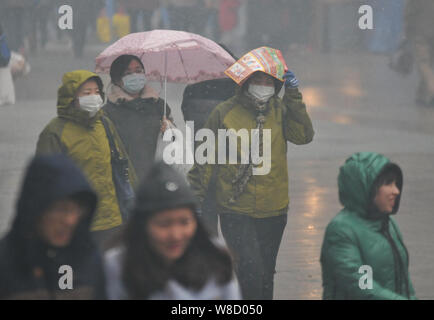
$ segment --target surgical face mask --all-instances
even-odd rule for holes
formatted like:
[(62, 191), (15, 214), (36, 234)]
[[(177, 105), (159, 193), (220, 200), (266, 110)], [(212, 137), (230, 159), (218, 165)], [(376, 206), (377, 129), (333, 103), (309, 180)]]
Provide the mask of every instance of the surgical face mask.
[(123, 83), (123, 87), (128, 93), (132, 94), (136, 94), (140, 92), (144, 87), (146, 83), (146, 77), (144, 74), (140, 73), (134, 73), (124, 76), (122, 79)]
[(274, 86), (267, 86), (250, 84), (248, 88), (248, 91), (250, 94), (261, 102), (268, 102), (269, 99), (275, 94), (275, 90)]
[(83, 110), (89, 112), (90, 117), (94, 117), (96, 113), (100, 110), (103, 104), (103, 101), (100, 95), (88, 95), (80, 97), (79, 98), (79, 107)]

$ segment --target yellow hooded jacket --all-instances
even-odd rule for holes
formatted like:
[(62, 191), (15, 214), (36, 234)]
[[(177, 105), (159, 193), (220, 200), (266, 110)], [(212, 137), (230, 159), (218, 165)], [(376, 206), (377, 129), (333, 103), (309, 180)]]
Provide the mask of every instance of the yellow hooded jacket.
[[(87, 111), (77, 108), (74, 103), (76, 93), (81, 85), (92, 78), (98, 83), (101, 93), (103, 88), (102, 80), (94, 73), (84, 70), (77, 70), (64, 74), (62, 84), (58, 91), (57, 112), (58, 116), (49, 123), (40, 134), (36, 150), (36, 154), (59, 153), (66, 153), (80, 167), (98, 195), (99, 200), (96, 214), (91, 226), (91, 231), (107, 230), (123, 224), (112, 176), (111, 155), (108, 139), (101, 119), (104, 115), (101, 109), (94, 117), (90, 117)], [(111, 121), (105, 116), (119, 152), (122, 156), (128, 158), (121, 141)], [(136, 179), (134, 169), (130, 162), (130, 180), (134, 187)]]

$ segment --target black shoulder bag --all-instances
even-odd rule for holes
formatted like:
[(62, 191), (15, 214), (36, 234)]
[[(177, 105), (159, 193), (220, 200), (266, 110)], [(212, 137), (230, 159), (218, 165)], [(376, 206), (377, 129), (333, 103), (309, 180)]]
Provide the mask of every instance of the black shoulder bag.
[(117, 148), (107, 122), (108, 121), (101, 116), (101, 120), (104, 126), (109, 143), (110, 148), (111, 152), (111, 157), (112, 175), (118, 202), (122, 217), (123, 223), (127, 221), (129, 217), (132, 206), (134, 202), (135, 195), (129, 179), (129, 170), (128, 159), (121, 156)]

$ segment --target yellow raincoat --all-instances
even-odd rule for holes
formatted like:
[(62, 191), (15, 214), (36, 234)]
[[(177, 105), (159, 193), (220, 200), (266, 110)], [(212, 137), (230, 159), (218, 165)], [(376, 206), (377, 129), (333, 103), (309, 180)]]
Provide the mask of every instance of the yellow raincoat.
[[(77, 70), (65, 74), (62, 80), (62, 84), (58, 91), (57, 112), (58, 116), (49, 123), (40, 134), (36, 150), (36, 154), (57, 153), (64, 153), (71, 157), (74, 161), (83, 171), (92, 186), (97, 193), (99, 200), (96, 214), (92, 223), (91, 230), (95, 231), (111, 229), (122, 224), (122, 219), (112, 177), (112, 169), (109, 142), (101, 119), (104, 115), (101, 109), (94, 117), (90, 117), (87, 111), (77, 108), (74, 103), (76, 93), (81, 85), (93, 77), (99, 85), (102, 93), (102, 81), (96, 74), (85, 70)], [(106, 118), (118, 148), (121, 155), (126, 157), (126, 153), (112, 123)], [(135, 172), (130, 163), (130, 180), (135, 186)]]

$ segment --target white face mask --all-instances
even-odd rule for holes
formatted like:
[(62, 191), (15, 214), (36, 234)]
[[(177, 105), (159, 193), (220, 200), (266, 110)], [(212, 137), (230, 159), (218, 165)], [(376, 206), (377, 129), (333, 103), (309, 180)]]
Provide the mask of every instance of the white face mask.
[(138, 73), (134, 73), (125, 76), (122, 78), (123, 84), (124, 89), (129, 93), (132, 94), (136, 94), (140, 92), (144, 87), (146, 83), (146, 78), (145, 74)]
[(270, 86), (258, 85), (250, 84), (248, 88), (248, 91), (250, 94), (261, 102), (268, 102), (269, 99), (275, 94), (275, 90), (274, 86)]
[(79, 107), (83, 110), (89, 112), (90, 117), (94, 117), (96, 113), (100, 110), (103, 104), (103, 101), (100, 95), (88, 95), (80, 97), (79, 98)]

